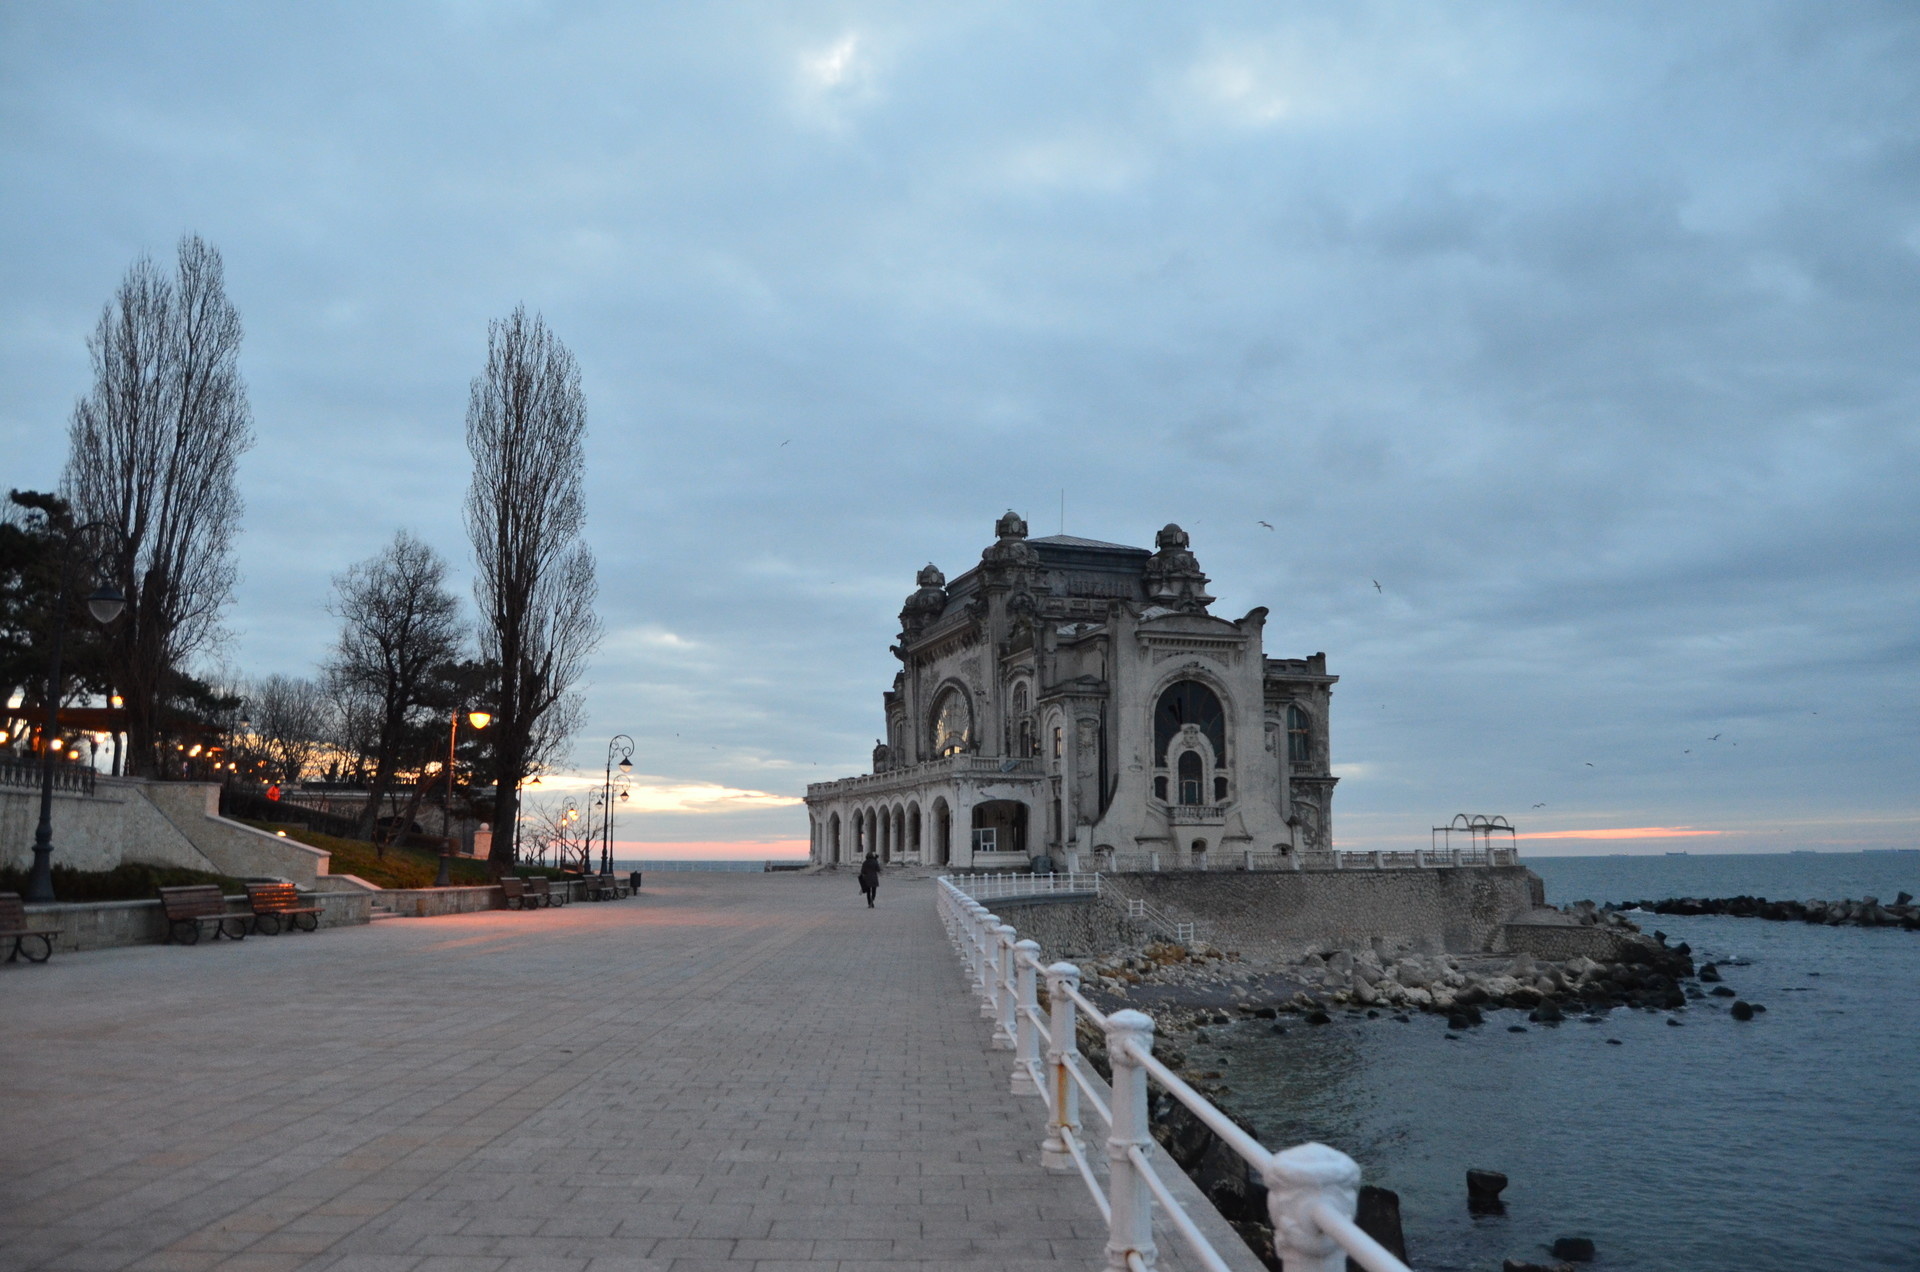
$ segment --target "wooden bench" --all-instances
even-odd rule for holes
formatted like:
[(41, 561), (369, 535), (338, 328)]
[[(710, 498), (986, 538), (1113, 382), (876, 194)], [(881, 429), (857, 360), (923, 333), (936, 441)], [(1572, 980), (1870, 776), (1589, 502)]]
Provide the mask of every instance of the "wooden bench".
[(309, 932), (317, 930), (321, 908), (300, 905), (300, 896), (294, 884), (283, 883), (250, 883), (246, 885), (249, 904), (254, 920), (254, 930), (270, 935), (279, 934), (283, 915), (290, 927)]
[(536, 876), (525, 879), (526, 892), (536, 905), (550, 907), (566, 904), (566, 898), (564, 894), (554, 892), (551, 887), (551, 881), (545, 876)]
[(229, 913), (226, 900), (218, 885), (167, 886), (158, 889), (168, 927), (167, 942), (178, 941), (184, 945), (197, 943), (202, 925), (212, 923), (215, 928), (215, 940), (223, 936), (236, 941), (245, 938), (250, 915)]
[(587, 899), (594, 901), (607, 901), (617, 899), (621, 894), (619, 884), (616, 877), (611, 875), (588, 875), (585, 880), (587, 891)]
[(527, 893), (527, 879), (518, 876), (506, 875), (499, 880), (505, 907), (511, 909), (533, 908), (539, 903)]
[[(14, 893), (0, 893), (0, 942), (11, 941), (12, 949), (6, 961), (11, 962), (23, 955), (32, 963), (43, 963), (50, 958), (53, 948), (53, 939), (61, 930), (56, 927), (34, 927), (29, 924), (21, 897)], [(25, 943), (31, 940), (39, 941), (41, 951), (37, 957)]]

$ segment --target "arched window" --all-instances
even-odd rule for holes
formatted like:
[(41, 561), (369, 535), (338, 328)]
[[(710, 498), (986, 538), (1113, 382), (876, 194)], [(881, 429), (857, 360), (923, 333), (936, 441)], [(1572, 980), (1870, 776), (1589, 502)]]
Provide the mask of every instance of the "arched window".
[(1197, 751), (1187, 750), (1181, 754), (1178, 762), (1179, 802), (1184, 805), (1200, 805), (1203, 801), (1202, 759)]
[(1308, 763), (1311, 753), (1311, 739), (1310, 718), (1299, 705), (1289, 705), (1287, 709), (1288, 757), (1290, 764), (1301, 765)]
[(970, 749), (971, 737), (971, 710), (965, 694), (957, 688), (949, 688), (936, 701), (933, 719), (933, 753), (940, 757), (964, 753)]
[(1165, 764), (1170, 741), (1188, 724), (1195, 725), (1211, 743), (1217, 767), (1225, 767), (1226, 760), (1224, 711), (1218, 698), (1210, 688), (1198, 681), (1178, 681), (1161, 694), (1155, 712), (1155, 755)]
[(1012, 722), (1010, 744), (1010, 754), (1023, 758), (1032, 756), (1036, 751), (1033, 724), (1029, 714), (1030, 708), (1028, 691), (1025, 682), (1021, 681), (1015, 687), (1012, 700)]

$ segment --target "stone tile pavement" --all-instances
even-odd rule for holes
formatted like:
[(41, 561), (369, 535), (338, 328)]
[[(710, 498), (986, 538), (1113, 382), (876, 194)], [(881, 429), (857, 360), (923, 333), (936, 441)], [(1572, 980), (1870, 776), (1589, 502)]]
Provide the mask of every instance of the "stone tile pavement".
[(869, 911), (849, 875), (654, 874), (638, 898), (528, 913), (491, 912), (199, 945), (62, 953), (43, 967), (0, 967), (0, 1272), (640, 1272), (1100, 1268), (1105, 1228), (1080, 1182), (1038, 1168), (1041, 1105), (1006, 1094), (1006, 1054), (994, 1052), (934, 912), (930, 882), (888, 882)]

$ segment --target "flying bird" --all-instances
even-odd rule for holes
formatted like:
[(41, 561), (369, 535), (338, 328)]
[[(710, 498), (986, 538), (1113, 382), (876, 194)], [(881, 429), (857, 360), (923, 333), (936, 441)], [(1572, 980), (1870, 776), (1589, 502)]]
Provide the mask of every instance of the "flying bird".
[(1596, 766), (1591, 762), (1585, 762), (1585, 766), (1590, 767)]
[(1371, 581), (1377, 592), (1381, 592), (1383, 590), (1378, 580), (1375, 579)]
[(1546, 807), (1546, 803), (1536, 803), (1532, 805), (1532, 809), (1540, 809)]
[(1258, 520), (1257, 524), (1270, 530), (1275, 529), (1271, 524), (1263, 520)]
[(1717, 733), (1706, 740), (1711, 741), (1717, 741), (1722, 735), (1721, 733)]
[(1691, 754), (1691, 748), (1687, 749), (1683, 749), (1683, 754)]
[(791, 439), (787, 439), (780, 443), (780, 447), (784, 447), (790, 444)]

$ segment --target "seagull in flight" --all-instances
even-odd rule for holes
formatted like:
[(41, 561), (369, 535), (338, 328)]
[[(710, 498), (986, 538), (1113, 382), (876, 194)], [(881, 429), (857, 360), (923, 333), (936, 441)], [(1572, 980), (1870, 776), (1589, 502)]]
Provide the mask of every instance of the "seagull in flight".
[(1532, 805), (1532, 809), (1540, 809), (1546, 807), (1546, 803), (1536, 803)]
[(1381, 592), (1383, 590), (1380, 583), (1376, 578), (1371, 581), (1377, 592)]
[(791, 439), (787, 439), (780, 443), (780, 447), (784, 447), (790, 444)]
[(1596, 767), (1592, 762), (1585, 762), (1585, 766), (1590, 767)]
[(1717, 733), (1711, 736), (1707, 741), (1716, 741), (1722, 736), (1721, 733)]
[(1270, 530), (1275, 529), (1271, 524), (1263, 520), (1258, 520), (1257, 524)]
[(1683, 754), (1691, 754), (1691, 748), (1687, 749), (1683, 749)]

